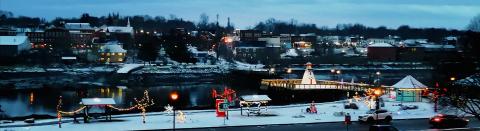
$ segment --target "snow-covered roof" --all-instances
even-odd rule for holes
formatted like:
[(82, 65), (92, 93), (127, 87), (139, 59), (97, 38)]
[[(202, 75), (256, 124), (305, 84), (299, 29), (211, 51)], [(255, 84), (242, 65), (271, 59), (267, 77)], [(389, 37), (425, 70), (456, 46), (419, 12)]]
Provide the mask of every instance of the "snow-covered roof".
[(133, 33), (133, 27), (129, 27), (117, 26), (110, 26), (106, 27), (106, 30), (110, 31), (109, 32), (124, 33)]
[(393, 46), (387, 43), (377, 43), (373, 44), (368, 46), (369, 47), (393, 47)]
[(455, 49), (455, 46), (453, 45), (442, 45), (428, 44), (424, 44), (420, 45), (426, 48), (442, 48), (451, 49)]
[(93, 29), (90, 25), (89, 23), (66, 23), (65, 26), (66, 29), (71, 30), (86, 30)]
[(24, 42), (28, 40), (28, 37), (26, 36), (0, 36), (0, 45), (19, 45), (24, 43), (26, 43)]
[(427, 88), (427, 86), (426, 86), (414, 78), (410, 75), (407, 76), (392, 86), (392, 87), (396, 88), (405, 89), (412, 89), (423, 88)]
[(445, 39), (450, 41), (451, 40), (457, 40), (457, 37), (451, 36), (447, 37)]
[(280, 55), (282, 56), (288, 56), (295, 57), (299, 56), (295, 49), (288, 49), (290, 50), (286, 50), (288, 51), (283, 54)]
[(243, 95), (245, 96), (241, 96), (241, 98), (243, 101), (252, 102), (268, 101), (272, 100), (266, 95)]
[(99, 52), (107, 52), (105, 53), (109, 52), (112, 53), (110, 52), (117, 53), (126, 53), (127, 51), (121, 47), (121, 46), (118, 42), (114, 41), (110, 41), (101, 47), (100, 48)]
[(480, 87), (480, 74), (474, 74), (474, 75), (467, 77), (463, 79), (461, 79), (457, 81), (456, 80), (454, 84), (457, 85), (465, 86), (474, 87)]
[(83, 104), (84, 105), (112, 105), (116, 104), (113, 98), (82, 98), (81, 101)]

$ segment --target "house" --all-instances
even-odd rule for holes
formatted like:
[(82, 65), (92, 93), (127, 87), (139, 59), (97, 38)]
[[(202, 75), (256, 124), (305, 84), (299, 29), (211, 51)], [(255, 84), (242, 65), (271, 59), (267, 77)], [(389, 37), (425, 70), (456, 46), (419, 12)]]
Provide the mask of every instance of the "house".
[(393, 39), (378, 38), (370, 38), (365, 41), (368, 41), (366, 42), (370, 44), (379, 43), (384, 43), (391, 44), (391, 45), (395, 44), (395, 40)]
[(235, 58), (236, 59), (244, 62), (253, 63), (259, 63), (263, 60), (266, 59), (265, 54), (265, 50), (266, 42), (264, 41), (251, 41), (247, 42), (241, 42), (239, 43), (234, 47), (233, 54)]
[[(194, 58), (196, 58), (199, 63), (206, 63), (208, 59), (211, 55), (212, 53), (208, 51), (198, 51), (197, 47), (189, 46), (188, 47), (188, 51), (191, 53)], [(160, 55), (162, 52), (159, 52)], [(166, 53), (164, 52), (163, 52), (164, 55)]]
[(299, 49), (312, 49), (313, 44), (316, 44), (316, 40), (317, 40), (316, 36), (313, 34), (303, 34), (296, 36), (292, 36), (291, 39), (292, 44), (293, 42), (293, 47)]
[(376, 44), (372, 44), (367, 47), (367, 55), (368, 59), (375, 60), (396, 60), (397, 50), (397, 48), (389, 44), (385, 43), (374, 43)]
[(89, 25), (91, 24), (89, 23), (67, 23), (64, 25), (65, 29), (66, 29), (70, 31), (78, 31), (83, 33), (87, 32), (91, 33), (95, 32), (95, 29)]
[(52, 48), (53, 50), (53, 44), (60, 43), (64, 43), (70, 45), (71, 43), (71, 41), (70, 32), (64, 28), (58, 27), (53, 27), (42, 31), (26, 32), (26, 34), (31, 42), (32, 44), (32, 48)]
[(99, 50), (98, 49), (99, 58), (99, 62), (104, 63), (121, 63), (125, 61), (127, 50), (123, 49), (121, 44), (116, 41), (110, 41), (101, 46)]
[(72, 44), (74, 48), (86, 48), (90, 46), (93, 35), (95, 31), (95, 28), (91, 27), (89, 23), (67, 23), (63, 26), (65, 26), (65, 29), (69, 31)]
[(421, 101), (421, 93), (427, 89), (427, 86), (426, 86), (414, 78), (410, 75), (408, 75), (398, 82), (392, 86), (394, 89), (396, 94), (393, 94), (396, 96), (396, 100), (398, 101), (407, 102), (417, 102)]
[(397, 60), (408, 61), (420, 61), (424, 59), (425, 55), (425, 47), (420, 45), (402, 45), (397, 48)]
[(240, 30), (239, 32), (240, 40), (243, 41), (257, 41), (258, 39), (258, 38), (262, 37), (262, 31), (256, 30)]
[(31, 45), (29, 41), (27, 36), (0, 36), (0, 56), (15, 56), (19, 54), (23, 51), (28, 51), (31, 47)]

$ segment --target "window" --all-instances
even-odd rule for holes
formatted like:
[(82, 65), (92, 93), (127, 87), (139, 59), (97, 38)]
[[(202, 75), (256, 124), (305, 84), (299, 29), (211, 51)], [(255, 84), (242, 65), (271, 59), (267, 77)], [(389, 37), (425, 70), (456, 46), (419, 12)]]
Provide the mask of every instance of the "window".
[(107, 56), (110, 56), (110, 53), (107, 53)]
[(122, 58), (118, 58), (118, 61), (121, 62), (124, 60)]

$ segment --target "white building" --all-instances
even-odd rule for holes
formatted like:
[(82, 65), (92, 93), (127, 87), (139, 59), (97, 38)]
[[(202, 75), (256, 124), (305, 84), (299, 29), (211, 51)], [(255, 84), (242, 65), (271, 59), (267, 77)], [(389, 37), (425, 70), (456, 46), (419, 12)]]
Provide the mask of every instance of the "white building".
[(26, 51), (30, 49), (31, 47), (31, 45), (29, 41), (27, 36), (0, 36), (0, 56), (15, 56), (21, 53), (22, 51)]
[(367, 42), (369, 45), (377, 43), (385, 43), (393, 45), (395, 44), (395, 40), (393, 39), (377, 38), (369, 38), (368, 40), (367, 38)]
[(127, 19), (127, 26), (104, 26), (102, 29), (107, 32), (111, 33), (122, 34), (128, 34), (132, 36), (133, 38), (134, 34), (134, 30), (132, 26), (131, 28), (130, 21), (131, 20)]
[(118, 43), (118, 41), (110, 41), (105, 44), (106, 45), (101, 46), (98, 52), (100, 57), (99, 60), (102, 63), (120, 63), (125, 61), (127, 50), (123, 49), (121, 45), (121, 44)]
[(95, 28), (91, 27), (90, 23), (66, 23), (65, 25), (65, 29), (69, 30), (70, 31), (81, 31), (88, 30), (93, 31), (94, 29)]
[(279, 37), (261, 37), (263, 38), (258, 38), (258, 41), (265, 41), (266, 43), (266, 47), (280, 47), (282, 43), (281, 42), (281, 38)]

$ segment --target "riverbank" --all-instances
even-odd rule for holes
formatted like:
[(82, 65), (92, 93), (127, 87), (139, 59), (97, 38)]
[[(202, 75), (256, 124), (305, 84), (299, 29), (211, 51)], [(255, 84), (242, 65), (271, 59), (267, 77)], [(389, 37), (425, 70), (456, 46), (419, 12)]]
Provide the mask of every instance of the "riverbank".
[[(215, 110), (189, 110), (183, 111), (185, 117), (182, 122), (177, 117), (176, 128), (195, 128), (210, 127), (260, 125), (279, 124), (307, 123), (330, 122), (336, 122), (343, 121), (344, 117), (341, 112), (350, 114), (353, 121), (357, 121), (359, 116), (364, 114), (369, 109), (363, 101), (355, 102), (359, 108), (358, 110), (350, 109), (344, 109), (343, 105), (347, 102), (345, 101), (335, 101), (337, 102), (319, 103), (315, 103), (319, 113), (315, 114), (306, 113), (305, 110), (309, 104), (298, 104), (283, 106), (271, 106), (259, 116), (254, 115), (248, 116), (241, 114), (239, 109), (233, 109), (229, 110), (229, 119), (224, 121), (224, 118), (215, 116)], [(134, 114), (114, 115), (112, 121), (103, 121), (104, 118), (100, 118), (90, 123), (83, 123), (73, 124), (69, 118), (65, 119), (66, 123), (62, 124), (62, 128), (58, 128), (58, 124), (56, 124), (57, 119), (51, 119), (38, 121), (37, 123), (51, 123), (46, 125), (34, 126), (21, 122), (10, 123), (1, 125), (1, 128), (16, 130), (68, 130), (72, 131), (77, 130), (91, 130), (95, 129), (116, 130), (138, 130), (161, 129), (172, 129), (172, 115), (166, 112), (153, 112), (147, 114), (146, 123), (142, 123), (142, 117), (138, 114)], [(393, 113), (393, 119), (404, 119), (427, 118), (431, 117), (436, 114), (433, 109), (433, 104), (428, 102), (404, 102), (403, 105), (416, 105), (420, 108), (412, 110), (400, 110), (400, 103), (386, 98), (385, 105), (382, 109), (385, 109)]]

